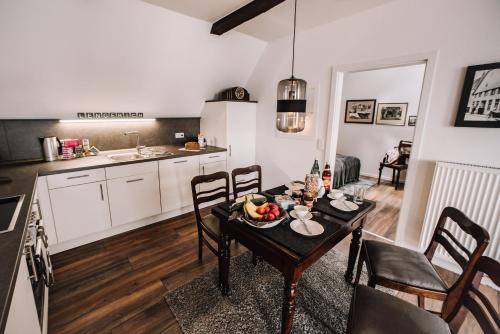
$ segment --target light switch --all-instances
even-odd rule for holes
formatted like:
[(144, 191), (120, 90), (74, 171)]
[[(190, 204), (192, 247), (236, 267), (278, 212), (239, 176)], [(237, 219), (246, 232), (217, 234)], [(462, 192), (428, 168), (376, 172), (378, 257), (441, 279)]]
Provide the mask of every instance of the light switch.
[(184, 138), (184, 133), (182, 132), (178, 132), (180, 133), (175, 133), (175, 137), (176, 139), (180, 139)]

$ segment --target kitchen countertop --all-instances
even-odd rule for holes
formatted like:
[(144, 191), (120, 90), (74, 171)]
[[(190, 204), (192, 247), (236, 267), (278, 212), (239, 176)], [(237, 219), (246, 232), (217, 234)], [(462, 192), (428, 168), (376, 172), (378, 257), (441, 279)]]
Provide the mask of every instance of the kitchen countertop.
[(135, 149), (101, 152), (98, 156), (94, 156), (71, 160), (48, 162), (32, 163), (21, 165), (4, 166), (0, 168), (0, 176), (7, 176), (12, 178), (12, 183), (0, 184), (0, 198), (25, 194), (25, 198), (18, 216), (14, 230), (0, 235), (0, 334), (4, 331), (16, 278), (25, 240), (27, 224), (38, 176), (42, 176), (76, 171), (137, 163), (199, 155), (222, 152), (226, 152), (226, 149), (210, 146), (198, 152), (188, 151), (180, 151), (181, 146), (165, 145), (165, 149), (175, 155), (161, 156), (131, 161), (113, 161), (105, 155), (127, 152), (134, 152)]

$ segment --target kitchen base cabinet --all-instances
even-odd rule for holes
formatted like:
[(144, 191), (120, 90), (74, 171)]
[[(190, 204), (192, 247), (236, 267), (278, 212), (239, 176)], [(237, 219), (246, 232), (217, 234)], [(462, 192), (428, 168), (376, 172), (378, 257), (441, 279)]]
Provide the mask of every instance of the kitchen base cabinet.
[[(208, 163), (200, 165), (200, 175), (206, 175), (228, 170), (227, 169), (226, 162), (226, 160), (222, 160), (224, 161), (220, 161)], [(219, 180), (214, 182), (204, 184), (200, 184), (200, 191), (205, 191), (216, 188), (224, 186), (224, 182), (223, 180)], [(231, 176), (228, 177), (231, 178)]]
[(20, 262), (19, 270), (16, 281), (5, 329), (5, 334), (22, 334), (26, 333), (33, 334), (37, 334), (41, 333), (41, 330), (34, 297), (30, 279), (25, 255), (22, 255)]
[(152, 173), (141, 174), (110, 180), (107, 181), (112, 226), (116, 226), (125, 224), (139, 220), (148, 217), (160, 214), (161, 208), (158, 172)]
[(159, 162), (160, 187), (161, 193), (162, 211), (167, 212), (180, 209), (184, 207), (193, 205), (191, 187), (191, 179), (199, 174), (199, 162), (200, 160), (198, 156), (189, 157), (164, 160)]
[(51, 203), (58, 238), (58, 242), (62, 242), (77, 238), (112, 227), (111, 226), (106, 181), (98, 182), (53, 189), (49, 191)]

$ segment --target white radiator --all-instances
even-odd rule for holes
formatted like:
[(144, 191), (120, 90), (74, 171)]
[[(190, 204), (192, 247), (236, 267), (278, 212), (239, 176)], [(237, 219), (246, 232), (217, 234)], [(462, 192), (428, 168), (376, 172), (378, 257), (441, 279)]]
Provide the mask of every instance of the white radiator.
[[(485, 228), (490, 233), (490, 242), (484, 254), (500, 261), (500, 249), (499, 245), (500, 233), (500, 168), (486, 167), (446, 162), (437, 162), (434, 174), (426, 211), (420, 243), (420, 249), (426, 249), (430, 242), (437, 222), (442, 210), (448, 206), (454, 207), (465, 213), (471, 220)], [(464, 233), (458, 226), (447, 222), (444, 226), (470, 251), (475, 245), (474, 240)], [(438, 247), (436, 254), (438, 262), (450, 262), (454, 261), (444, 251), (442, 247)]]

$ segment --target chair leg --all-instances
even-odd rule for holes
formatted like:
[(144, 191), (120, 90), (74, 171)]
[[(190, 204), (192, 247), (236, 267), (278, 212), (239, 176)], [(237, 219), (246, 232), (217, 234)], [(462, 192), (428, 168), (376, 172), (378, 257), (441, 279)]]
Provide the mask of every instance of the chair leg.
[(255, 267), (257, 264), (257, 257), (253, 252), (252, 254), (252, 263)]
[(376, 286), (376, 285), (375, 281), (371, 278), (369, 278), (367, 285), (370, 287), (375, 288)]
[(418, 296), (418, 305), (420, 308), (425, 309), (425, 297), (421, 296)]
[(356, 274), (354, 282), (354, 285), (358, 285), (362, 271), (363, 266), (365, 261), (365, 257), (363, 249), (361, 249), (358, 261)]
[(398, 190), (398, 186), (400, 179), (400, 170), (397, 171), (397, 176), (395, 186), (395, 190)]
[(379, 172), (378, 183), (379, 185), (381, 181), (382, 169), (383, 171), (383, 166), (381, 165), (379, 168)]
[(395, 174), (396, 170), (394, 168), (392, 171), (392, 179), (391, 183), (394, 184), (395, 180)]
[(198, 231), (198, 262), (202, 263), (203, 253), (203, 239), (202, 232), (200, 231)]

